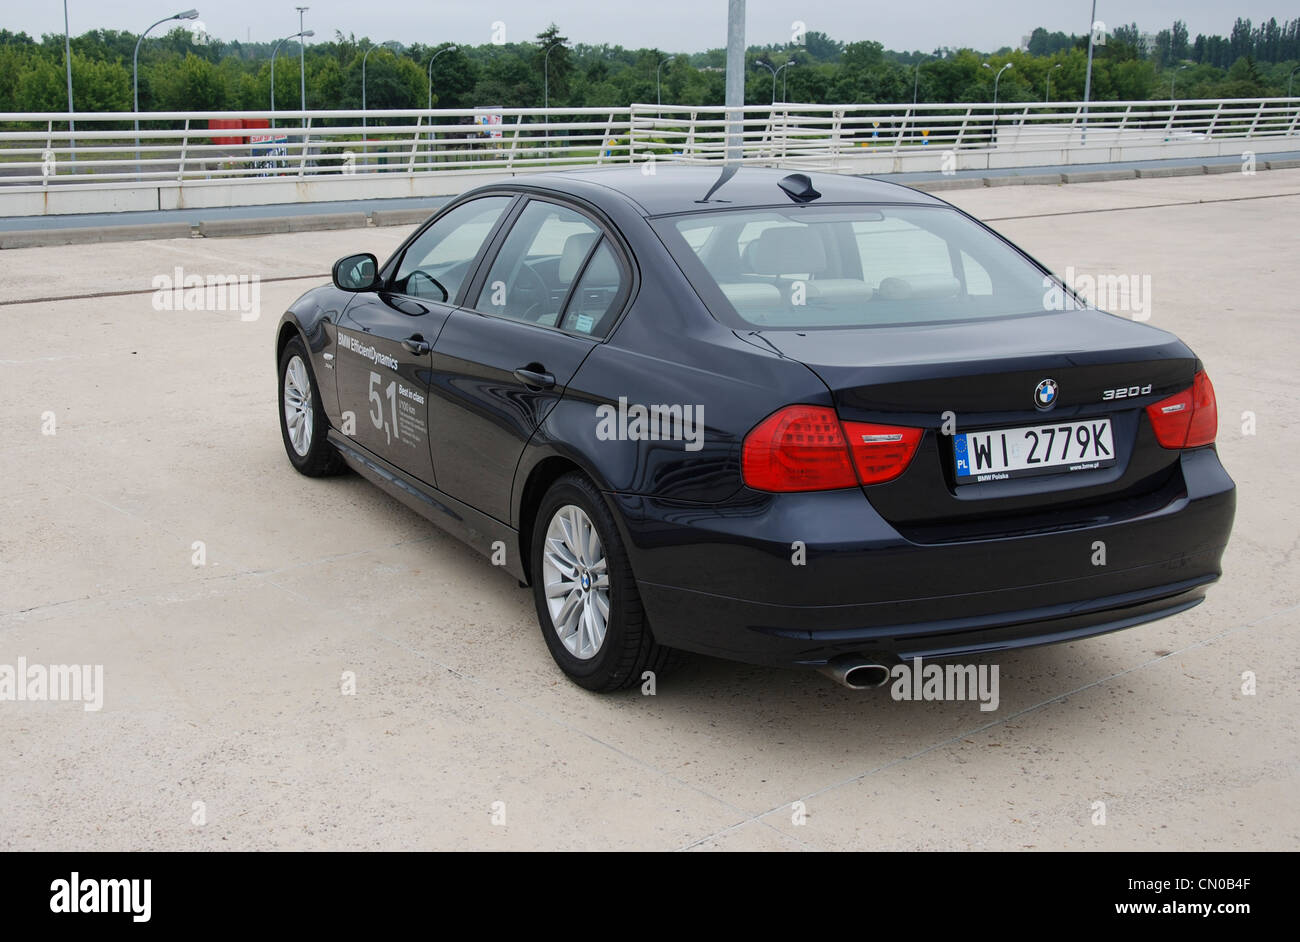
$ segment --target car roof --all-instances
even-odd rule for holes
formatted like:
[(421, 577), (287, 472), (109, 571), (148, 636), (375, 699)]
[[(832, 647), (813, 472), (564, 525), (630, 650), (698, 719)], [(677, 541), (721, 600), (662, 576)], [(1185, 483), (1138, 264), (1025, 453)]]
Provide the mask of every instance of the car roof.
[[(670, 165), (663, 161), (651, 164), (583, 169), (522, 175), (511, 181), (511, 186), (543, 189), (599, 201), (601, 190), (612, 190), (632, 201), (644, 214), (650, 216), (717, 209), (732, 209), (793, 203), (777, 184), (796, 170), (743, 166), (711, 196), (709, 203), (700, 202), (719, 178), (724, 165), (698, 166)], [(813, 187), (822, 194), (817, 203), (897, 203), (942, 204), (941, 200), (900, 184), (875, 179), (831, 173), (808, 173)], [(643, 171), (643, 167), (651, 167), (653, 172)]]

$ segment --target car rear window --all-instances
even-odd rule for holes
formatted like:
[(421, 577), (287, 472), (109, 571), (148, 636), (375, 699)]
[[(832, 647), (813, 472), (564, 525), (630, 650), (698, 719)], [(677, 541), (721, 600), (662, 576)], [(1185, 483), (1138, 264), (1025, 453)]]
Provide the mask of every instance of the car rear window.
[(807, 329), (881, 326), (905, 323), (936, 323), (1023, 315), (1079, 305), (1059, 290), (1056, 282), (1018, 251), (951, 207), (932, 206), (857, 205), (816, 207), (806, 205), (763, 209), (715, 210), (658, 218), (653, 224), (707, 304), (719, 318), (736, 325), (769, 329)]

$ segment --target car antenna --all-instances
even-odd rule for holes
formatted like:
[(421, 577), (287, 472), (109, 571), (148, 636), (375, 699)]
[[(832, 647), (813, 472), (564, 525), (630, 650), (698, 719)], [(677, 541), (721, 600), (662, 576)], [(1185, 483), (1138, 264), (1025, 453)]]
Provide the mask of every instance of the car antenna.
[(810, 179), (806, 174), (795, 173), (782, 178), (777, 185), (793, 200), (798, 203), (806, 203), (821, 197), (821, 193), (814, 188)]
[(725, 166), (718, 178), (707, 192), (703, 198), (695, 202), (699, 203), (707, 203), (715, 192), (735, 175), (739, 168), (739, 164), (733, 164)]

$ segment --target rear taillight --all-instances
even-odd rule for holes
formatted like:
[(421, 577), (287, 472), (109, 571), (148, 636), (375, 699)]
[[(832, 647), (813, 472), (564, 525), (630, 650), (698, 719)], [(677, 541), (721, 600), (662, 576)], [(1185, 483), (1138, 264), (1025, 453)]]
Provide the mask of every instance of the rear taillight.
[(858, 484), (849, 456), (838, 417), (831, 408), (797, 405), (780, 410), (759, 423), (745, 439), (742, 452), (742, 474), (747, 485), (758, 490), (785, 492), (820, 490), (852, 487)]
[(795, 405), (780, 410), (762, 421), (745, 438), (742, 450), (742, 472), (746, 485), (757, 490), (787, 492), (839, 489), (888, 481), (902, 473), (910, 462), (922, 434), (922, 429), (853, 422), (841, 422), (832, 408), (807, 405)]
[(1217, 431), (1217, 404), (1212, 384), (1204, 371), (1198, 371), (1190, 388), (1147, 407), (1147, 412), (1159, 443), (1163, 448), (1174, 449), (1198, 447), (1214, 443)]
[(853, 422), (843, 422), (844, 427), (859, 479), (863, 485), (883, 483), (899, 476), (912, 460), (922, 435), (923, 429)]

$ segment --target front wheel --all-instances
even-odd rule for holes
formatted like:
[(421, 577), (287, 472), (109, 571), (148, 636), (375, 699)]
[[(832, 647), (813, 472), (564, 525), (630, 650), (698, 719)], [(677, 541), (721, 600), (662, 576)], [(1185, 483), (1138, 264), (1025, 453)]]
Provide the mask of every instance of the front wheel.
[(661, 675), (668, 667), (672, 650), (655, 643), (643, 609), (632, 571), (612, 516), (596, 487), (582, 474), (570, 473), (557, 480), (543, 499), (534, 522), (531, 551), (534, 596), (541, 630), (554, 661), (571, 680), (587, 689), (603, 692), (626, 688), (641, 682), (646, 671)]
[(314, 477), (336, 474), (345, 469), (345, 463), (335, 448), (327, 441), (328, 421), (310, 364), (310, 358), (301, 340), (296, 337), (287, 343), (281, 355), (279, 365), (280, 422), (286, 453), (292, 465), (302, 474)]

